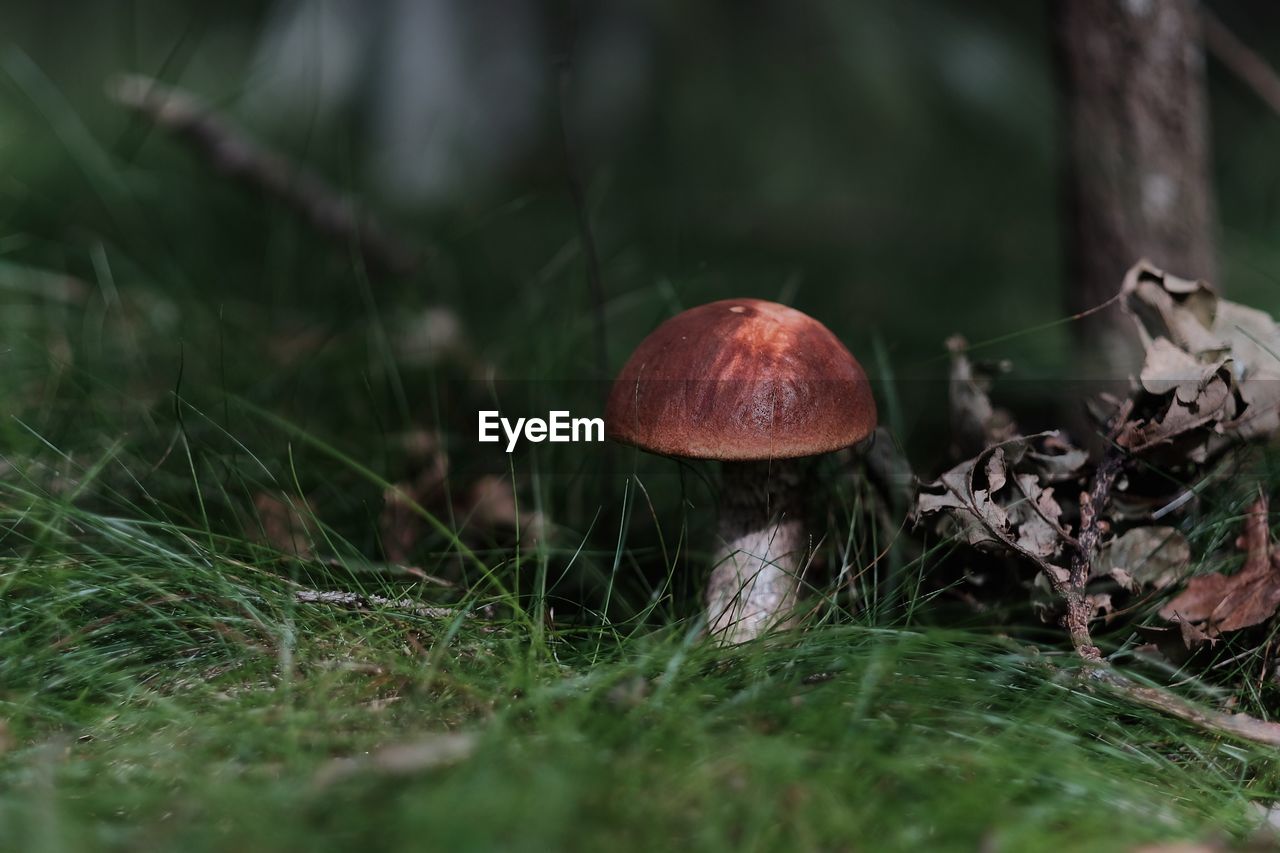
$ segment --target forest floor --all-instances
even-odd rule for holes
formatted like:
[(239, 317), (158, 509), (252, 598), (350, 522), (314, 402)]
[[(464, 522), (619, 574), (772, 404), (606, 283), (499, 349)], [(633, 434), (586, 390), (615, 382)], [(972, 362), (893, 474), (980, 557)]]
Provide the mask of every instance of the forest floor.
[[(1280, 770), (1274, 751), (1215, 735), (1090, 686), (1060, 630), (1031, 620), (1029, 577), (1013, 587), (1016, 607), (966, 610), (960, 620), (933, 608), (950, 580), (924, 581), (958, 548), (949, 540), (906, 548), (914, 534), (889, 523), (852, 463), (829, 473), (819, 536), (821, 563), (857, 572), (818, 586), (822, 610), (801, 630), (729, 650), (701, 640), (698, 596), (715, 508), (704, 489), (715, 470), (650, 459), (599, 467), (547, 446), (496, 471), (455, 450), (487, 393), (486, 363), (538, 378), (594, 375), (593, 318), (564, 307), (588, 304), (573, 212), (524, 199), (439, 227), (417, 278), (372, 279), (351, 246), (323, 241), (280, 204), (234, 187), (159, 141), (134, 161), (146, 132), (135, 127), (113, 147), (102, 143), (35, 68), (9, 57), (6, 81), (34, 135), (0, 235), (0, 693), (0, 850), (592, 850), (1138, 850), (1142, 844), (1274, 845)], [(607, 305), (612, 364), (662, 316), (728, 287), (720, 278), (692, 276), (677, 289), (620, 252)], [(1255, 475), (1221, 482), (1180, 521), (1200, 571), (1220, 567), (1258, 486), (1280, 482), (1273, 459)], [(1273, 690), (1268, 642), (1215, 653), (1250, 679), (1141, 668), (1196, 700), (1265, 714)], [(943, 454), (946, 417), (912, 410), (923, 383), (894, 396), (890, 358), (881, 350), (872, 365), (885, 423), (897, 434), (909, 422)], [(1097, 639), (1123, 665), (1134, 664), (1132, 623), (1120, 621)], [(774, 280), (775, 267), (734, 285), (755, 294)]]
[[(6, 609), (1, 624), (0, 848), (29, 851), (93, 850), (602, 849), (759, 849), (1132, 850), (1142, 843), (1269, 838), (1266, 817), (1278, 790), (1274, 755), (1230, 742), (1080, 686), (1068, 655), (993, 637), (934, 629), (827, 627), (732, 651), (710, 649), (681, 625), (625, 637), (607, 628), (534, 631), (526, 618), (494, 622), (477, 613), (415, 615), (384, 606), (361, 612), (298, 602), (283, 579), (260, 569), (156, 542), (154, 551), (101, 562), (83, 558), (6, 561), (1, 578)], [(120, 524), (121, 535), (147, 537), (145, 530)]]

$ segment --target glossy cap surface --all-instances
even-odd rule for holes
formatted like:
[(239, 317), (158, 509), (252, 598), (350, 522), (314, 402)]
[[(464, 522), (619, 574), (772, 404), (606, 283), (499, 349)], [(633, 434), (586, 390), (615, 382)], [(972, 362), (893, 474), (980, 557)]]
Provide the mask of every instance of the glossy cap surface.
[(606, 431), (611, 438), (656, 453), (689, 458), (744, 461), (789, 458), (822, 454), (855, 444), (874, 431), (878, 414), (865, 372), (844, 345), (822, 323), (795, 309), (759, 299), (730, 299), (692, 308), (666, 321), (640, 343), (615, 380), (605, 410)]

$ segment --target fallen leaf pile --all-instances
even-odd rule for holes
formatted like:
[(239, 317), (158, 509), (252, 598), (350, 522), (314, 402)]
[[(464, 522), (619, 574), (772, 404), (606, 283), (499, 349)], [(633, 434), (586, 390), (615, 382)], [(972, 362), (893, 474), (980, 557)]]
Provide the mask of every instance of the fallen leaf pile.
[[(1100, 396), (1092, 407), (1109, 440), (1091, 457), (1058, 431), (1021, 435), (1013, 415), (990, 400), (994, 378), (1009, 368), (971, 363), (962, 337), (950, 338), (950, 397), (955, 448), (964, 460), (917, 490), (914, 518), (935, 520), (944, 532), (982, 551), (1006, 558), (1003, 568), (965, 568), (965, 578), (976, 589), (995, 576), (1029, 587), (1032, 601), (1043, 617), (1060, 617), (1082, 659), (1095, 662), (1101, 655), (1090, 637), (1089, 624), (1101, 616), (1109, 621), (1136, 610), (1132, 605), (1183, 582), (1193, 562), (1189, 541), (1173, 524), (1156, 522), (1195, 503), (1191, 481), (1214, 475), (1209, 463), (1231, 447), (1280, 434), (1280, 328), (1269, 314), (1221, 298), (1207, 283), (1172, 276), (1143, 260), (1128, 271), (1116, 300), (1128, 319), (1144, 356), (1131, 377), (1131, 394), (1125, 399)], [(1266, 497), (1261, 495), (1249, 510), (1238, 544), (1246, 559), (1237, 573), (1198, 575), (1158, 611), (1164, 625), (1137, 625), (1137, 632), (1177, 665), (1226, 634), (1270, 622), (1280, 610), (1280, 547), (1271, 541)], [(1034, 567), (1034, 578), (1007, 570)]]
[[(970, 457), (918, 490), (915, 518), (940, 518), (944, 529), (974, 547), (1036, 566), (1035, 586), (1062, 594), (1069, 584), (1092, 615), (1113, 613), (1112, 595), (1118, 592), (1131, 596), (1172, 587), (1182, 580), (1191, 562), (1190, 545), (1174, 527), (1151, 523), (1181, 506), (1192, 494), (1178, 485), (1178, 494), (1145, 494), (1131, 486), (1143, 472), (1134, 467), (1114, 480), (1116, 506), (1111, 507), (1112, 479), (1103, 490), (1105, 506), (1094, 506), (1085, 491), (1102, 464), (1055, 431), (1022, 436), (1012, 414), (993, 403), (989, 395), (995, 377), (1009, 368), (971, 363), (962, 337), (946, 342), (951, 355), (950, 396), (955, 447)], [(1157, 470), (1192, 470), (1233, 443), (1268, 437), (1280, 431), (1280, 326), (1266, 313), (1222, 299), (1207, 283), (1173, 277), (1143, 260), (1128, 271), (1117, 298), (1145, 355), (1141, 366), (1134, 364), (1133, 395), (1126, 401), (1111, 400), (1110, 440), (1127, 461), (1141, 456)], [(1280, 604), (1280, 582), (1274, 582), (1270, 563), (1256, 557), (1240, 575), (1199, 577), (1176, 601), (1189, 633), (1213, 634), (1266, 619)], [(1113, 534), (1104, 515), (1133, 526)], [(1159, 487), (1178, 482), (1166, 475)]]

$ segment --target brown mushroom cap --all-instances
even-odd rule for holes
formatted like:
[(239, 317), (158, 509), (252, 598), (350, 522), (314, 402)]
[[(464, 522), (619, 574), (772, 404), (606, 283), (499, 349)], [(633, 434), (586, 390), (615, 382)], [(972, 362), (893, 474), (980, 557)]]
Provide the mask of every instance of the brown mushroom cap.
[(876, 428), (877, 412), (866, 374), (845, 346), (822, 324), (796, 309), (757, 299), (727, 299), (692, 308), (664, 322), (638, 345), (612, 386), (606, 408), (606, 431), (612, 439), (658, 453), (681, 457), (741, 461), (793, 458), (830, 452), (860, 442)]

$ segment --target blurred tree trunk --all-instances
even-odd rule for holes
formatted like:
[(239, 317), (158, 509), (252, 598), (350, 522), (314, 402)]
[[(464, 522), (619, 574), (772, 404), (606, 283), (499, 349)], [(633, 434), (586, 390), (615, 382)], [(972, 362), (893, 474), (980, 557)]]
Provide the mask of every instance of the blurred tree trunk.
[[(1214, 206), (1210, 174), (1207, 103), (1199, 10), (1195, 0), (1052, 0), (1052, 26), (1063, 119), (1062, 209), (1068, 309), (1074, 314), (1100, 304), (1116, 294), (1125, 271), (1142, 256), (1182, 277), (1214, 279)], [(1120, 311), (1108, 309), (1076, 325), (1091, 374), (1119, 380), (1137, 371), (1127, 329), (1117, 335)]]

